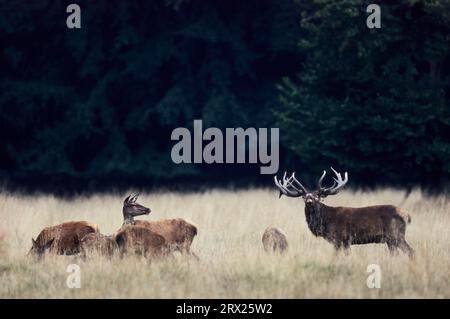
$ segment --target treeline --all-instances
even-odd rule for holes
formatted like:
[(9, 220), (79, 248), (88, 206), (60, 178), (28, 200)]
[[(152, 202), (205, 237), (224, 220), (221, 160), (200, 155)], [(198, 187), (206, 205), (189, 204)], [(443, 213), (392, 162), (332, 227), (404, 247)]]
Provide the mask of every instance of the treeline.
[(259, 175), (259, 165), (174, 165), (170, 157), (172, 130), (178, 126), (192, 128), (194, 119), (202, 119), (204, 127), (279, 127), (281, 140), (281, 169), (296, 170), (308, 184), (313, 183), (322, 170), (330, 165), (349, 172), (352, 186), (370, 186), (377, 185), (442, 187), (448, 183), (450, 175), (450, 53), (450, 2), (380, 1), (382, 29), (368, 29), (366, 25), (366, 3), (359, 1), (231, 1), (227, 0), (129, 1), (77, 1), (82, 9), (82, 29), (70, 30), (65, 26), (67, 5), (73, 1), (36, 1), (29, 3), (14, 1), (2, 2), (0, 12), (0, 137), (0, 176), (9, 186), (56, 191), (118, 187), (178, 186), (183, 189), (205, 184), (228, 185), (271, 184), (271, 176)]

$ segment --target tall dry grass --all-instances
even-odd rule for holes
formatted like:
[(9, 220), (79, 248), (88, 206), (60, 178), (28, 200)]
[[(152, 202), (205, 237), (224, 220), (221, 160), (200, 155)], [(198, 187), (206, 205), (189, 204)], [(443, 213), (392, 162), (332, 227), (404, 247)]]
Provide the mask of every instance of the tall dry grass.
[(4, 256), (6, 253), (6, 241), (5, 236), (3, 232), (4, 231), (0, 229), (0, 258)]
[[(352, 246), (351, 256), (335, 255), (332, 245), (312, 235), (307, 227), (303, 211), (304, 205), (300, 199), (285, 198), (279, 199), (276, 190), (255, 189), (246, 191), (215, 191), (189, 194), (167, 193), (141, 194), (139, 202), (152, 208), (151, 215), (142, 218), (151, 219), (182, 217), (196, 224), (199, 230), (191, 249), (201, 258), (199, 262), (178, 256), (165, 260), (149, 262), (140, 258), (112, 259), (97, 258), (84, 262), (75, 257), (54, 256), (38, 262), (26, 256), (31, 244), (31, 238), (36, 236), (43, 227), (71, 220), (87, 220), (98, 224), (103, 234), (111, 234), (122, 225), (121, 207), (125, 194), (82, 197), (68, 201), (49, 196), (18, 196), (4, 193), (0, 195), (1, 219), (8, 250), (0, 257), (0, 297), (9, 298), (254, 298), (450, 298), (450, 199), (444, 196), (429, 198), (415, 190), (402, 207), (412, 215), (412, 223), (407, 228), (406, 239), (416, 251), (416, 261), (411, 261), (405, 256), (391, 257), (385, 245)], [(386, 189), (372, 192), (351, 191), (347, 190), (326, 200), (329, 205), (360, 206), (376, 204), (399, 204), (402, 200), (404, 192)], [(290, 250), (284, 257), (265, 255), (261, 242), (262, 232), (269, 224), (281, 228), (287, 236)], [(66, 286), (67, 264), (79, 263), (81, 271), (81, 289), (70, 289)], [(381, 289), (369, 289), (366, 284), (368, 264), (379, 264), (382, 272)]]

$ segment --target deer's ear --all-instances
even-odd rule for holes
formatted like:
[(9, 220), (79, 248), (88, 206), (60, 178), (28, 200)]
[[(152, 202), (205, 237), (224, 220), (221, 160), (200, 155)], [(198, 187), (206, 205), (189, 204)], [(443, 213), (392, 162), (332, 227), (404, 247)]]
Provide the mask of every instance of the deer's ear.
[(136, 194), (131, 198), (130, 202), (131, 200), (134, 204), (135, 203), (139, 195), (140, 194)]
[(129, 196), (125, 198), (124, 203), (124, 204), (128, 203), (131, 195), (129, 195)]

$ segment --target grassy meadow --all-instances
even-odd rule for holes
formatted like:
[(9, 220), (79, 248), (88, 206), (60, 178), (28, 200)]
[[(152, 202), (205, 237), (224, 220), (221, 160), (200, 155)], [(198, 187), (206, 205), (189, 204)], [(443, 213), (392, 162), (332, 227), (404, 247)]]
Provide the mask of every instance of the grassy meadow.
[[(182, 194), (169, 192), (141, 194), (138, 202), (152, 209), (152, 214), (137, 219), (154, 219), (182, 217), (196, 225), (199, 231), (191, 249), (199, 256), (200, 261), (176, 255), (172, 258), (151, 261), (136, 257), (123, 259), (117, 258), (109, 259), (98, 257), (85, 261), (73, 256), (47, 256), (41, 263), (27, 256), (32, 237), (36, 237), (42, 228), (71, 220), (86, 220), (97, 224), (103, 234), (113, 234), (122, 224), (122, 201), (127, 194), (102, 195), (63, 200), (47, 195), (26, 196), (4, 193), (0, 193), (0, 298), (450, 298), (450, 198), (443, 196), (428, 198), (416, 189), (402, 206), (412, 216), (412, 223), (407, 227), (406, 238), (416, 252), (416, 259), (412, 262), (404, 255), (391, 257), (385, 245), (353, 246), (349, 256), (335, 254), (333, 247), (323, 239), (314, 237), (307, 227), (304, 214), (304, 205), (301, 199), (279, 197), (276, 189), (255, 189), (243, 191), (216, 191)], [(356, 207), (377, 204), (400, 204), (405, 192), (387, 189), (370, 192), (346, 190), (336, 196), (331, 196), (325, 200), (325, 204)], [(280, 228), (288, 236), (289, 252), (282, 256), (266, 255), (262, 247), (261, 238), (264, 229), (270, 225)], [(81, 289), (69, 289), (66, 284), (68, 264), (78, 263), (81, 273)], [(380, 289), (371, 289), (366, 285), (368, 264), (379, 264), (382, 274)]]

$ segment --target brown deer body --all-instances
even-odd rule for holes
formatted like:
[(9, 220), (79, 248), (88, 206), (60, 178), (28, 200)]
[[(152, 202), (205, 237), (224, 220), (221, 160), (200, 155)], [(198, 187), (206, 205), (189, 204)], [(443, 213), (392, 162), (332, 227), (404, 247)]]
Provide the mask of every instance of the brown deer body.
[(333, 244), (336, 250), (344, 249), (348, 252), (351, 245), (375, 243), (386, 243), (391, 253), (395, 253), (399, 249), (408, 254), (411, 259), (415, 255), (413, 250), (406, 241), (405, 236), (406, 226), (411, 220), (410, 216), (394, 206), (390, 205), (381, 205), (358, 208), (342, 207), (332, 207), (321, 203), (321, 199), (329, 195), (336, 195), (338, 191), (344, 187), (348, 180), (347, 172), (344, 181), (340, 174), (332, 169), (336, 176), (333, 186), (326, 188), (322, 187), (322, 182), (326, 173), (325, 171), (319, 180), (318, 185), (318, 190), (309, 193), (304, 186), (295, 178), (295, 172), (290, 178), (286, 178), (286, 172), (282, 180), (278, 181), (275, 176), (275, 183), (280, 190), (280, 196), (285, 195), (289, 197), (302, 197), (305, 202), (305, 214), (308, 227), (315, 236), (322, 237)]
[(183, 254), (191, 254), (190, 249), (193, 240), (197, 233), (197, 230), (195, 226), (180, 218), (174, 219), (166, 219), (154, 221), (137, 220), (132, 224), (134, 225), (147, 228), (153, 232), (160, 235), (164, 237), (172, 250), (179, 251)]
[[(197, 233), (197, 229), (195, 226), (181, 218), (157, 220), (158, 221), (134, 220), (134, 217), (143, 214), (148, 214), (150, 210), (137, 203), (136, 204), (137, 195), (133, 196), (130, 200), (130, 196), (125, 199), (123, 209), (124, 224), (118, 232), (119, 232), (125, 227), (129, 225), (144, 227), (157, 234), (161, 235), (165, 239), (172, 250), (178, 251), (183, 254), (191, 255), (197, 257), (190, 250), (193, 240)], [(149, 211), (145, 211), (146, 208)]]
[(48, 248), (50, 252), (62, 255), (72, 255), (80, 253), (80, 242), (83, 237), (90, 233), (98, 233), (98, 226), (85, 221), (72, 221), (53, 226), (44, 228), (39, 234), (36, 240), (32, 239), (33, 244), (30, 252), (39, 256), (43, 254)]
[(159, 257), (167, 255), (169, 251), (168, 245), (164, 237), (144, 227), (128, 225), (120, 230), (115, 236), (115, 241), (118, 245), (121, 256), (128, 254), (135, 254), (142, 255), (145, 257)]
[(81, 255), (84, 259), (89, 255), (96, 254), (101, 256), (112, 257), (119, 248), (116, 242), (112, 236), (107, 236), (97, 232), (95, 233), (90, 233), (83, 237), (80, 244), (80, 249)]
[(273, 252), (276, 253), (285, 253), (288, 247), (288, 243), (285, 235), (278, 229), (274, 227), (268, 227), (264, 232), (262, 237), (262, 241), (263, 245), (265, 251), (269, 253)]

